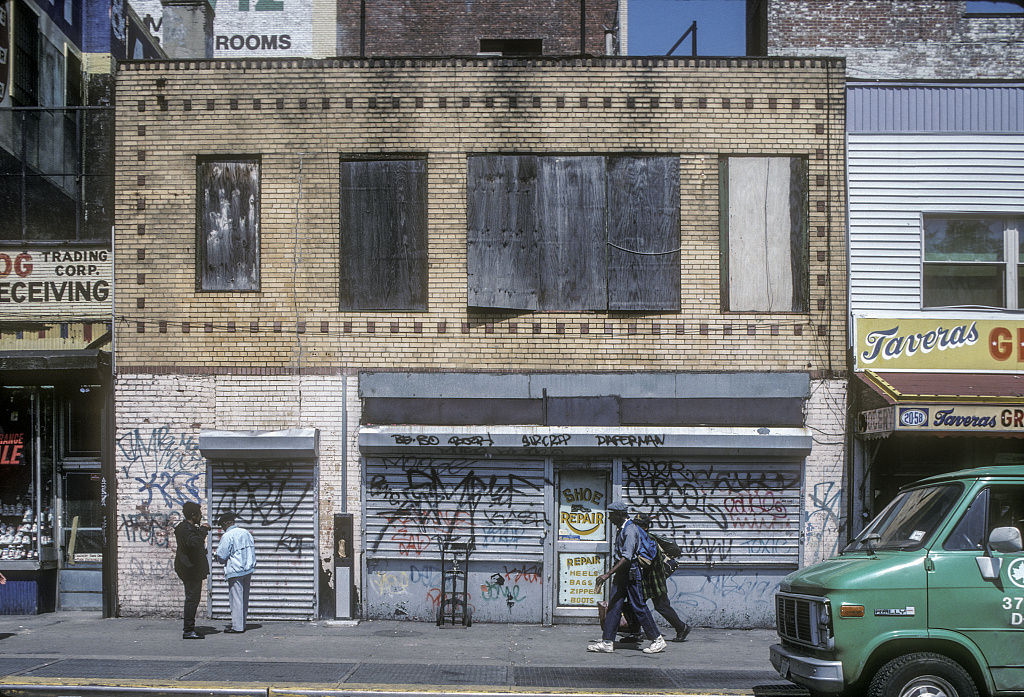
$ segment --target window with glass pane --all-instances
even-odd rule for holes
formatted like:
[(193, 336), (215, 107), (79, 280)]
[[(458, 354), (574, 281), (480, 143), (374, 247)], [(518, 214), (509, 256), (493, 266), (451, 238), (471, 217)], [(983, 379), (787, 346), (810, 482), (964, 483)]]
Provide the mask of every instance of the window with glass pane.
[(1024, 279), (1024, 235), (1020, 234), (1020, 226), (1018, 226), (1017, 235), (1018, 240), (1017, 247), (1018, 252), (1017, 259), (1017, 309), (1024, 308), (1024, 282), (1020, 279)]
[(96, 472), (66, 472), (64, 476), (64, 500), (62, 526), (64, 534), (64, 547), (71, 562), (75, 554), (97, 554), (102, 552), (102, 541), (103, 511), (101, 503), (101, 475)]
[(925, 307), (966, 306), (1008, 307), (1007, 289), (1008, 271), (1004, 253), (1007, 224), (1005, 220), (996, 218), (928, 217), (924, 224), (924, 256), (923, 303)]

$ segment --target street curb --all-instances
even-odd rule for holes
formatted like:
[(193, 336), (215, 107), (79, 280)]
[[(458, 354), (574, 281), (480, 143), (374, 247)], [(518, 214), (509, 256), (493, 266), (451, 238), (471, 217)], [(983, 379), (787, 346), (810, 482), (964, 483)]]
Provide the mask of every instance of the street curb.
[(183, 682), (169, 683), (138, 681), (116, 681), (61, 679), (11, 681), (0, 683), (0, 696), (15, 697), (22, 695), (29, 697), (82, 697), (89, 694), (97, 696), (157, 694), (172, 697), (416, 697), (428, 694), (437, 697), (497, 697), (501, 696), (546, 697), (635, 697), (646, 695), (661, 697), (753, 697), (753, 693), (746, 690), (690, 690), (686, 691), (638, 689), (595, 690), (551, 689), (541, 690), (514, 687), (500, 688), (482, 688), (478, 686), (446, 686), (442, 685), (404, 686), (402, 690), (393, 685), (354, 685), (350, 688), (322, 685), (272, 685), (192, 683)]

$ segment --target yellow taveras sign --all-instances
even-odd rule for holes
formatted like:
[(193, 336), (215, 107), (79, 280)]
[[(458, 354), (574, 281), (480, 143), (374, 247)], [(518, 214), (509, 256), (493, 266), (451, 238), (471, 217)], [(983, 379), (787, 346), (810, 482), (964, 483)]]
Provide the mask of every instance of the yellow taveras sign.
[(1005, 317), (990, 318), (974, 316), (923, 318), (854, 316), (855, 349), (855, 370), (883, 372), (892, 371), (995, 372), (1015, 373), (1024, 370), (1024, 319)]

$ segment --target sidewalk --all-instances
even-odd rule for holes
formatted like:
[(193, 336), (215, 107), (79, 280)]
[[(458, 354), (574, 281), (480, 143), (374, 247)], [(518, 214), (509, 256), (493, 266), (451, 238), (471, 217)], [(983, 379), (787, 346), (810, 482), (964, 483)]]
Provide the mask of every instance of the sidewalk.
[(392, 621), (365, 621), (358, 624), (277, 622), (254, 625), (243, 635), (222, 634), (223, 622), (200, 621), (205, 640), (182, 641), (179, 619), (103, 619), (93, 613), (64, 613), (0, 618), (0, 695), (158, 692), (162, 694), (232, 694), (270, 697), (274, 695), (439, 692), (480, 693), (599, 693), (773, 695), (807, 694), (776, 676), (768, 661), (768, 646), (775, 641), (774, 631), (695, 629), (684, 644), (671, 643), (663, 654), (645, 655), (634, 645), (618, 645), (614, 654), (587, 653), (587, 641), (601, 638), (597, 625), (561, 625), (557, 626), (477, 624), (470, 628)]

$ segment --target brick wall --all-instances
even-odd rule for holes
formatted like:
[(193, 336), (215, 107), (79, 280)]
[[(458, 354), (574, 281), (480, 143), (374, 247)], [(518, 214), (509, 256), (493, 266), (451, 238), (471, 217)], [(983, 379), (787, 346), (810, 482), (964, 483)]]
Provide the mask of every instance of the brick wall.
[[(122, 375), (117, 378), (115, 392), (118, 418), (116, 468), (120, 476), (117, 499), (119, 527), (118, 558), (118, 581), (121, 615), (179, 614), (183, 598), (181, 583), (173, 573), (174, 542), (172, 529), (181, 519), (181, 504), (188, 499), (202, 502), (205, 521), (213, 519), (206, 502), (206, 463), (197, 450), (200, 429), (273, 430), (296, 427), (320, 428), (320, 455), (318, 463), (319, 554), (324, 570), (333, 573), (333, 515), (347, 510), (356, 513), (357, 550), (361, 547), (358, 542), (359, 461), (354, 439), (359, 417), (359, 404), (355, 390), (355, 379), (342, 376), (268, 377), (234, 376)], [(347, 422), (349, 435), (347, 473), (343, 475), (342, 439)]]
[(962, 0), (770, 0), (768, 12), (768, 55), (828, 55), (845, 57), (849, 77), (866, 79), (1019, 79), (1024, 76), (1024, 43), (1020, 39), (1024, 26), (1024, 16), (969, 16), (965, 14), (966, 3)]
[[(475, 0), (471, 2), (450, 2), (446, 0), (379, 0), (366, 3), (365, 42), (367, 56), (475, 55), (480, 49), (479, 39), (542, 39), (544, 55), (565, 55), (581, 53), (580, 19), (581, 5), (580, 1), (552, 0), (536, 0), (532, 2), (511, 2), (507, 0)], [(605, 55), (605, 26), (612, 30), (616, 25), (617, 3), (611, 0), (585, 2), (585, 54)], [(338, 5), (338, 56), (359, 56), (361, 0), (342, 0)]]
[(811, 382), (811, 395), (806, 404), (806, 426), (811, 431), (814, 442), (804, 467), (803, 540), (803, 565), (813, 564), (835, 554), (845, 542), (847, 499), (845, 468), (846, 455), (847, 397), (848, 383), (844, 380), (816, 380)]
[[(182, 590), (170, 567), (174, 544), (167, 538), (185, 498), (205, 498), (205, 463), (195, 451), (201, 428), (264, 429), (307, 426), (321, 428), (319, 557), (329, 566), (334, 512), (359, 510), (358, 398), (356, 373), (361, 370), (654, 371), (778, 370), (837, 376), (815, 383), (815, 395), (837, 393), (845, 366), (844, 100), (842, 63), (805, 60), (582, 59), (519, 61), (488, 59), (387, 60), (383, 61), (207, 61), (121, 65), (118, 75), (116, 251), (116, 387), (118, 436), (119, 584), (122, 614), (179, 613)], [(681, 311), (653, 313), (565, 312), (504, 313), (466, 308), (466, 157), (489, 152), (550, 153), (641, 153), (680, 157)], [(810, 311), (804, 313), (724, 313), (720, 302), (719, 159), (721, 155), (798, 156), (808, 159)], [(427, 158), (428, 306), (423, 312), (338, 311), (339, 160), (342, 156), (417, 153)], [(196, 157), (213, 154), (261, 156), (261, 291), (256, 293), (197, 293), (195, 283)], [(834, 495), (827, 482), (841, 482), (841, 449), (816, 445), (808, 466), (808, 498)], [(832, 433), (833, 406), (817, 407), (817, 395), (808, 411), (808, 425)]]
[[(843, 223), (843, 73), (840, 64), (749, 59), (707, 61), (631, 59), (513, 62), (462, 60), (248, 63), (249, 69), (227, 62), (146, 64), (121, 68), (119, 74), (116, 232), (118, 372), (311, 374), (386, 368), (417, 369), (542, 370), (575, 367), (588, 370), (845, 370), (845, 267)], [(466, 156), (487, 152), (676, 154), (680, 161), (681, 311), (668, 313), (546, 312), (513, 314), (469, 309), (466, 304)], [(428, 161), (429, 276), (427, 312), (358, 312), (337, 310), (339, 156), (421, 152)], [(724, 313), (720, 308), (719, 156), (727, 154), (804, 156), (808, 159), (810, 308), (808, 313)], [(261, 293), (196, 293), (195, 288), (195, 158), (212, 153), (262, 155)]]

